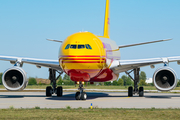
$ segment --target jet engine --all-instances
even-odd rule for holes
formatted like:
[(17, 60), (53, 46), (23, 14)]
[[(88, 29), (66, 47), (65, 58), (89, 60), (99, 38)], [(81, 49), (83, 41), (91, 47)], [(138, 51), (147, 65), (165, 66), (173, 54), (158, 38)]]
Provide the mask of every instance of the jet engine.
[(171, 68), (169, 67), (164, 67), (157, 69), (154, 74), (153, 77), (153, 82), (157, 90), (164, 91), (169, 91), (175, 88), (177, 84), (177, 79), (175, 71)]
[(28, 81), (26, 76), (26, 72), (20, 67), (14, 67), (7, 69), (3, 74), (2, 78), (2, 82), (4, 86), (7, 90), (16, 91), (25, 89), (26, 85), (27, 87)]

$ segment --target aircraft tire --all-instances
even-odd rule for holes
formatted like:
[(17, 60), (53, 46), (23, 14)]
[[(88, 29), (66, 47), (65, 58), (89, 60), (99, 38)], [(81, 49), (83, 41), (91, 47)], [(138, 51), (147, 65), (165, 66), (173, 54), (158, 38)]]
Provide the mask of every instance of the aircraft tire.
[(52, 95), (52, 87), (51, 86), (47, 86), (46, 89), (46, 95), (47, 97), (51, 97)]
[(143, 87), (139, 87), (139, 97), (143, 97), (144, 95), (144, 88)]
[(128, 97), (132, 97), (133, 95), (133, 87), (131, 86), (129, 87), (128, 88)]
[(84, 91), (81, 95), (81, 100), (86, 100), (87, 99), (87, 95)]
[(58, 86), (57, 89), (57, 96), (60, 97), (63, 95), (63, 90), (62, 86)]
[(80, 100), (81, 96), (80, 97), (80, 92), (76, 92), (75, 97), (76, 100)]

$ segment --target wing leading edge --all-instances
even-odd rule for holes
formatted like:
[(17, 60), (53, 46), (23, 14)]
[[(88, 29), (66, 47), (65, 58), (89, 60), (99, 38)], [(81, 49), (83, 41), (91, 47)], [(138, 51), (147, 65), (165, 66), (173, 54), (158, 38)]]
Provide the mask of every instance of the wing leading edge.
[(116, 74), (130, 70), (136, 68), (144, 67), (145, 66), (158, 64), (162, 63), (167, 64), (170, 62), (175, 62), (177, 61), (179, 65), (180, 63), (180, 56), (174, 56), (176, 57), (172, 57), (156, 58), (142, 59), (126, 60), (116, 60), (112, 62), (110, 69), (112, 69), (115, 74)]
[(117, 46), (120, 48), (130, 47), (134, 46), (147, 44), (159, 42), (168, 41), (173, 39), (162, 39), (164, 40), (159, 40), (147, 42), (139, 43), (126, 45)]
[(62, 71), (61, 66), (60, 68), (58, 60), (41, 59), (30, 58), (20, 57), (6, 56), (4, 56), (0, 55), (0, 60), (9, 61), (13, 64), (14, 64), (18, 63), (22, 65), (24, 63), (32, 64), (37, 66), (38, 67), (42, 67), (40, 66), (50, 68)]

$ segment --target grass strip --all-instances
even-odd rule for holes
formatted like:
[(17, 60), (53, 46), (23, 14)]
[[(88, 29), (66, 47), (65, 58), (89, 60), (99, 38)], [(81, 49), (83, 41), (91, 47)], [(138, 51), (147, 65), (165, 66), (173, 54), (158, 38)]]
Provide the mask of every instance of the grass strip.
[(141, 119), (146, 120), (159, 120), (164, 119), (166, 120), (171, 119), (175, 120), (180, 118), (180, 109), (157, 109), (153, 108), (149, 109), (134, 109), (112, 108), (103, 109), (99, 108), (90, 109), (88, 108), (81, 108), (73, 109), (70, 107), (59, 109), (40, 109), (42, 108), (36, 106), (35, 108), (31, 109), (14, 109), (12, 106), (8, 109), (0, 109), (0, 119), (27, 119), (25, 120), (34, 119), (51, 119), (70, 120), (97, 120), (101, 119), (106, 120), (121, 120), (119, 119), (125, 120), (129, 120), (129, 119), (133, 120), (137, 120)]

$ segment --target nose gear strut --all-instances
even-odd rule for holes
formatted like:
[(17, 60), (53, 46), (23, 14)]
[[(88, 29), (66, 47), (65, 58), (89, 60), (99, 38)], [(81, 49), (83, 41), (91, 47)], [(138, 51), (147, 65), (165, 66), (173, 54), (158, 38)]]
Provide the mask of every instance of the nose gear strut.
[(87, 95), (84, 91), (83, 84), (81, 80), (79, 83), (79, 87), (78, 90), (80, 91), (76, 92), (75, 97), (76, 100), (86, 100), (87, 96)]

